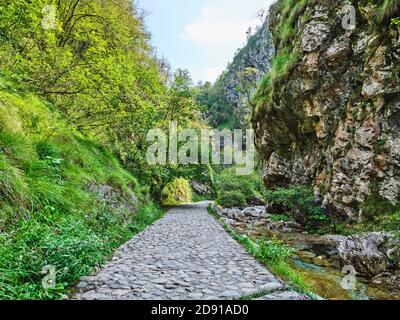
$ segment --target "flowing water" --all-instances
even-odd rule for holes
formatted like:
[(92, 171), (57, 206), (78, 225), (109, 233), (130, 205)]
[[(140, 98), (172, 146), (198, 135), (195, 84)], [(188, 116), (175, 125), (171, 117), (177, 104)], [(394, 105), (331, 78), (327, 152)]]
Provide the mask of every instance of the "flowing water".
[(330, 243), (318, 236), (303, 234), (273, 233), (266, 229), (257, 229), (258, 236), (268, 238), (275, 237), (284, 243), (290, 245), (295, 250), (291, 258), (290, 264), (296, 270), (301, 272), (308, 283), (311, 284), (314, 293), (325, 299), (340, 300), (396, 300), (400, 299), (400, 288), (387, 285), (388, 284), (375, 284), (371, 280), (356, 276), (356, 290), (344, 290), (342, 283), (346, 284), (346, 273), (343, 273), (336, 248)]

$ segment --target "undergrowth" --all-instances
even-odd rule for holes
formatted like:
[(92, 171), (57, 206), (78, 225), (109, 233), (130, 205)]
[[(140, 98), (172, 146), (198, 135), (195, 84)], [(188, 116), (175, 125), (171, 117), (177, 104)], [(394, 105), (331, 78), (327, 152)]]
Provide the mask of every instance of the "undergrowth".
[[(141, 208), (138, 213), (129, 213), (130, 223), (126, 222), (127, 214), (118, 214), (102, 204), (93, 204), (92, 210), (84, 212), (62, 212), (52, 207), (47, 206), (41, 210), (33, 212), (0, 236), (0, 299), (59, 299), (66, 298), (71, 286), (78, 282), (80, 277), (89, 275), (93, 272), (95, 267), (101, 267), (112, 255), (113, 251), (137, 233), (141, 232), (147, 226), (162, 217), (163, 211), (151, 203)], [(56, 274), (55, 286), (47, 289), (42, 284), (47, 274), (46, 267), (54, 267)]]
[[(144, 196), (136, 179), (128, 172), (124, 170), (115, 156), (103, 146), (70, 127), (54, 109), (52, 105), (41, 99), (13, 81), (9, 76), (0, 72), (0, 299), (51, 299), (64, 298), (70, 288), (81, 276), (88, 275), (98, 266), (104, 263), (111, 255), (114, 249), (153, 222), (162, 215), (162, 211), (151, 203), (145, 206), (139, 204)], [(138, 213), (124, 209), (118, 210), (97, 199), (97, 195), (90, 191), (93, 185), (110, 185), (121, 197), (129, 199), (135, 195), (138, 200)], [(55, 267), (56, 277), (56, 286), (46, 290), (41, 284), (50, 269)]]
[(244, 176), (239, 176), (236, 174), (235, 167), (225, 169), (220, 172), (215, 174), (215, 188), (217, 191), (217, 203), (224, 207), (244, 207), (251, 204), (252, 200), (257, 199), (262, 199), (262, 192), (264, 191), (264, 187), (260, 172), (254, 171), (252, 174)]

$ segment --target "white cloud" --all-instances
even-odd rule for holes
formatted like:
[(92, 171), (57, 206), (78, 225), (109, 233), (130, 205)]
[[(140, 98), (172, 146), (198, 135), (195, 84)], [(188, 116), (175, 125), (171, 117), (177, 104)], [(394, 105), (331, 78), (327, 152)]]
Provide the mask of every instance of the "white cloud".
[(218, 77), (223, 71), (223, 68), (221, 67), (209, 67), (201, 70), (199, 72), (195, 72), (194, 76), (198, 79), (202, 79), (205, 83), (205, 81), (209, 81), (211, 82), (215, 81)]
[(186, 40), (194, 42), (201, 45), (208, 45), (220, 47), (234, 44), (239, 45), (246, 39), (246, 32), (250, 26), (254, 25), (254, 21), (242, 17), (238, 17), (234, 12), (230, 12), (221, 6), (215, 5), (206, 5), (203, 9), (200, 18), (185, 26), (182, 37)]
[(206, 0), (204, 5), (198, 16), (184, 26), (180, 37), (185, 41), (195, 46), (199, 54), (197, 64), (191, 71), (195, 80), (200, 79), (204, 81), (215, 81), (225, 68), (228, 62), (231, 61), (237, 49), (243, 46), (246, 42), (247, 32), (250, 27), (253, 29), (262, 22), (256, 17), (258, 11), (262, 8), (268, 7), (273, 0)]

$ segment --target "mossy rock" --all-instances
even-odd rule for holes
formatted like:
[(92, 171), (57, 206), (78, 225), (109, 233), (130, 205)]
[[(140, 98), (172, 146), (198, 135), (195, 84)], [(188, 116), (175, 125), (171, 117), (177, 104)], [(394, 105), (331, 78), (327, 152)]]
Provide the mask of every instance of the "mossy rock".
[(189, 181), (183, 178), (176, 178), (171, 182), (166, 185), (163, 189), (161, 195), (162, 204), (164, 205), (171, 206), (175, 205), (193, 203), (193, 193)]

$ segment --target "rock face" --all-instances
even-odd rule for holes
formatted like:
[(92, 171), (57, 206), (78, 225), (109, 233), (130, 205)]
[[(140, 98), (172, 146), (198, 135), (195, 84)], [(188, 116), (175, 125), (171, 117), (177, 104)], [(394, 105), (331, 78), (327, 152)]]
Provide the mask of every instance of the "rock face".
[(337, 243), (337, 248), (343, 264), (353, 266), (358, 273), (365, 276), (372, 277), (378, 276), (382, 274), (389, 273), (400, 269), (400, 239), (393, 234), (384, 232), (372, 232), (374, 233), (369, 233), (347, 237), (339, 236), (328, 236), (327, 239)]
[(125, 194), (119, 190), (109, 185), (99, 185), (93, 184), (89, 186), (89, 190), (97, 195), (97, 198), (101, 201), (105, 203), (115, 210), (125, 210), (132, 211), (136, 212), (139, 201), (133, 192), (129, 195)]
[[(317, 195), (324, 199), (324, 206), (335, 214), (354, 219), (362, 217), (363, 213), (358, 207), (372, 195), (378, 196), (394, 205), (398, 203), (400, 192), (400, 38), (398, 26), (390, 26), (391, 17), (400, 16), (400, 4), (391, 3), (391, 10), (379, 20), (372, 14), (381, 10), (381, 1), (357, 1), (339, 0), (334, 1), (306, 1), (303, 5), (284, 10), (282, 1), (278, 1), (272, 8), (270, 14), (270, 26), (274, 33), (278, 61), (285, 64), (284, 68), (277, 65), (273, 80), (259, 89), (256, 109), (253, 116), (253, 125), (256, 131), (256, 144), (265, 162), (265, 182), (268, 187), (279, 187), (291, 185), (313, 185)], [(347, 5), (353, 5), (356, 10), (356, 28), (343, 28), (342, 23)], [(285, 38), (282, 31), (288, 23), (294, 31)], [(293, 60), (289, 63), (288, 53)]]
[[(210, 106), (210, 122), (217, 126), (227, 123), (236, 126), (235, 129), (241, 127), (249, 128), (249, 117), (251, 113), (251, 107), (248, 100), (255, 91), (259, 82), (270, 69), (272, 60), (274, 53), (274, 48), (272, 40), (272, 35), (269, 29), (269, 20), (268, 17), (260, 27), (251, 36), (250, 33), (246, 45), (237, 52), (232, 61), (225, 70), (220, 76), (210, 90), (219, 98), (214, 104), (218, 106)], [(244, 90), (237, 89), (242, 86), (243, 76), (246, 80), (246, 84)], [(251, 74), (244, 76), (249, 69)]]

